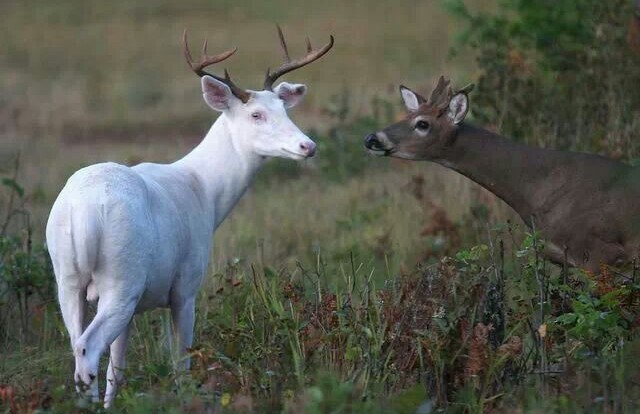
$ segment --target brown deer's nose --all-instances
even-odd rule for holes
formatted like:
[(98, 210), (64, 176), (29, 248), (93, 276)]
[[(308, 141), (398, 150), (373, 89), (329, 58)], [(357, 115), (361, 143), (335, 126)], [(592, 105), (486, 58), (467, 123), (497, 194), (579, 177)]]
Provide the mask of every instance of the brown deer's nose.
[(382, 144), (375, 133), (372, 133), (367, 136), (364, 143), (365, 147), (372, 150), (383, 150), (384, 148)]

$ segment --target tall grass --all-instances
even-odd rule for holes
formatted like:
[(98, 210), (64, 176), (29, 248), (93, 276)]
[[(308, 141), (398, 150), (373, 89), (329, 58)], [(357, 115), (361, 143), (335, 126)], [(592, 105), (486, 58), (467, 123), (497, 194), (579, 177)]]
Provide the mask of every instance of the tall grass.
[[(474, 219), (471, 214), (448, 229), (478, 243), (441, 260), (404, 271), (383, 275), (352, 252), (347, 259), (326, 259), (320, 251), (310, 260), (300, 259), (274, 267), (259, 258), (248, 265), (237, 259), (212, 271), (197, 300), (196, 342), (190, 351), (193, 367), (189, 373), (176, 372), (166, 345), (166, 311), (159, 310), (136, 317), (129, 355), (128, 382), (119, 395), (115, 412), (363, 412), (412, 412), (417, 406), (446, 408), (452, 412), (508, 411), (516, 407), (569, 412), (583, 411), (592, 404), (604, 410), (623, 412), (637, 410), (637, 370), (627, 368), (639, 350), (635, 326), (640, 298), (635, 276), (617, 283), (612, 269), (600, 277), (554, 268), (540, 258), (543, 242), (532, 233), (520, 244), (514, 244), (513, 227), (486, 224), (473, 236)], [(11, 336), (20, 331), (14, 321), (3, 321), (7, 354), (0, 363), (0, 396), (5, 407), (22, 413), (39, 406), (58, 412), (76, 412), (97, 409), (76, 398), (71, 378), (72, 364), (68, 343), (50, 287), (39, 297), (30, 299), (28, 309), (29, 334), (20, 339)], [(25, 292), (31, 285), (5, 286), (6, 292)], [(51, 269), (35, 267), (29, 269), (52, 278)], [(19, 258), (21, 249), (13, 249), (12, 254)]]

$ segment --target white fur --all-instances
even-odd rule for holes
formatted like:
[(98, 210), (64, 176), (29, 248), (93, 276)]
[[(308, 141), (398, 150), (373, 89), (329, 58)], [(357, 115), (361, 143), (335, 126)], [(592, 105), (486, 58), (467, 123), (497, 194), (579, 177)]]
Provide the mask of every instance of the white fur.
[(419, 108), (420, 103), (417, 95), (413, 91), (401, 85), (400, 89), (403, 101), (407, 110), (411, 112), (416, 112)]
[(302, 84), (290, 84), (286, 82), (282, 82), (273, 89), (278, 96), (284, 103), (286, 108), (292, 107), (298, 104), (302, 99), (305, 95), (307, 91), (306, 85)]
[[(75, 379), (79, 389), (87, 388), (92, 399), (98, 400), (98, 362), (102, 353), (110, 346), (110, 361), (107, 373), (106, 407), (112, 403), (125, 363), (125, 355), (130, 323), (134, 314), (158, 307), (170, 307), (179, 355), (183, 356), (192, 343), (196, 295), (208, 265), (214, 232), (242, 195), (267, 157), (301, 159), (312, 154), (315, 144), (293, 124), (286, 114), (285, 103), (276, 93), (268, 91), (251, 92), (252, 98), (245, 104), (233, 96), (226, 85), (208, 76), (201, 79), (205, 100), (212, 108), (223, 111), (201, 143), (183, 158), (171, 164), (145, 163), (132, 167), (111, 163), (96, 164), (79, 170), (70, 178), (53, 205), (47, 225), (46, 236), (56, 278), (62, 315), (69, 334), (76, 364)], [(96, 316), (87, 326), (85, 320), (87, 300), (99, 298)], [(190, 367), (186, 357), (182, 359), (182, 368)], [(252, 118), (253, 113), (261, 113), (261, 119)]]
[(449, 104), (449, 108), (448, 115), (452, 122), (457, 125), (463, 121), (468, 111), (468, 97), (466, 93), (457, 93), (451, 100)]

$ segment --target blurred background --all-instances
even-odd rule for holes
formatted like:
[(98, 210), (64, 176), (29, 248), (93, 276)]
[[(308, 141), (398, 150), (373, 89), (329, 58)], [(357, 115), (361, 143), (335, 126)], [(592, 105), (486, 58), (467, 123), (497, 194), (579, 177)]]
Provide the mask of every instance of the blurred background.
[[(384, 231), (407, 232), (415, 225), (408, 220), (403, 229), (392, 229), (390, 220), (399, 206), (421, 216), (419, 203), (388, 202), (387, 197), (401, 197), (403, 185), (412, 175), (404, 171), (397, 177), (386, 177), (386, 160), (371, 160), (362, 147), (363, 135), (402, 114), (397, 86), (402, 82), (426, 90), (442, 72), (462, 84), (477, 75), (472, 54), (465, 53), (454, 59), (449, 56), (461, 23), (437, 1), (368, 2), (206, 1), (13, 1), (3, 2), (0, 53), (0, 169), (10, 176), (16, 157), (20, 156), (17, 180), (23, 185), (33, 213), (33, 231), (41, 237), (48, 210), (67, 178), (80, 167), (107, 160), (133, 165), (142, 161), (170, 162), (182, 156), (198, 143), (217, 116), (202, 101), (198, 78), (188, 69), (182, 54), (182, 30), (189, 29), (191, 46), (196, 52), (207, 37), (211, 53), (238, 46), (238, 54), (225, 63), (237, 84), (247, 88), (261, 88), (266, 68), (277, 66), (282, 60), (274, 24), (281, 24), (293, 53), (303, 54), (306, 35), (317, 45), (324, 44), (331, 33), (336, 37), (336, 47), (322, 60), (289, 76), (286, 80), (307, 83), (311, 90), (304, 103), (290, 113), (295, 122), (319, 142), (319, 157), (300, 165), (275, 159), (217, 236), (216, 258), (223, 262), (231, 257), (252, 257), (258, 243), (278, 262), (291, 257), (302, 257), (339, 240), (344, 255), (356, 244), (364, 254), (377, 237), (386, 237)], [(387, 224), (374, 224), (367, 235), (361, 233), (362, 220), (386, 217)], [(472, 6), (475, 11), (493, 8), (492, 2)], [(387, 189), (401, 190), (387, 196)]]
[[(336, 46), (319, 61), (284, 78), (288, 81), (306, 83), (310, 90), (304, 102), (290, 112), (291, 118), (319, 144), (316, 157), (305, 162), (273, 159), (216, 234), (209, 279), (202, 296), (196, 337), (226, 341), (240, 330), (232, 305), (236, 295), (210, 302), (212, 294), (259, 269), (293, 283), (312, 268), (324, 293), (353, 280), (382, 289), (426, 264), (438, 263), (448, 256), (478, 259), (471, 246), (492, 245), (497, 230), (509, 227), (507, 238), (515, 250), (527, 236), (518, 217), (498, 199), (467, 179), (438, 165), (374, 158), (363, 149), (363, 136), (405, 115), (397, 88), (402, 83), (427, 95), (442, 73), (458, 87), (474, 81), (477, 87), (471, 95), (470, 121), (531, 145), (596, 153), (636, 165), (640, 160), (640, 7), (634, 0), (512, 0), (354, 0), (350, 1), (152, 0), (4, 0), (0, 2), (0, 286), (0, 346), (8, 351), (0, 363), (0, 384), (34, 384), (33, 371), (60, 383), (70, 379), (71, 361), (55, 301), (55, 289), (42, 236), (49, 209), (68, 177), (77, 169), (96, 162), (111, 161), (132, 165), (143, 161), (170, 162), (183, 156), (202, 139), (217, 116), (202, 102), (199, 79), (189, 70), (182, 54), (182, 32), (186, 27), (194, 53), (206, 37), (210, 54), (237, 46), (238, 53), (225, 63), (236, 83), (248, 89), (260, 89), (266, 67), (276, 67), (282, 61), (274, 24), (281, 24), (293, 56), (303, 53), (306, 35), (318, 46), (334, 34)], [(164, 379), (162, 349), (140, 336), (129, 358), (145, 362), (134, 370), (139, 380), (131, 392)], [(368, 379), (386, 391), (402, 389), (408, 382), (387, 383), (398, 376), (398, 367)], [(158, 329), (152, 319), (142, 319), (137, 330), (152, 338)], [(267, 391), (281, 409), (284, 389), (275, 387)], [(245, 388), (258, 387), (264, 398), (263, 378), (256, 374), (258, 385), (246, 379)], [(342, 366), (329, 356), (320, 366)], [(512, 269), (530, 269), (529, 264), (513, 263)], [(233, 363), (252, 364), (236, 355)], [(275, 363), (286, 370), (289, 359)], [(389, 324), (377, 326), (387, 336)]]

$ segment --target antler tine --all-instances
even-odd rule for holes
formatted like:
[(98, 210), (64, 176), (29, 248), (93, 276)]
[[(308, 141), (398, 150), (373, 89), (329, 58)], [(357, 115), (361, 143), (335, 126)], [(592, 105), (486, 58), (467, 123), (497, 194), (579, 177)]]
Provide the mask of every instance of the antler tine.
[(283, 33), (279, 25), (277, 25), (277, 31), (284, 54), (284, 62), (278, 69), (271, 73), (270, 69), (267, 69), (264, 85), (264, 90), (272, 90), (274, 82), (280, 77), (285, 74), (308, 64), (320, 58), (332, 48), (334, 43), (334, 39), (332, 35), (330, 35), (330, 41), (320, 49), (313, 49), (309, 38), (306, 39), (307, 49), (307, 54), (303, 57), (299, 59), (291, 60)]
[(230, 49), (217, 55), (208, 55), (207, 52), (208, 41), (206, 39), (203, 44), (201, 57), (199, 62), (194, 61), (188, 45), (187, 36), (187, 30), (185, 29), (183, 33), (183, 44), (184, 54), (188, 64), (191, 68), (198, 76), (202, 77), (206, 75), (210, 76), (226, 84), (231, 89), (232, 93), (244, 103), (248, 101), (251, 95), (245, 90), (235, 85), (232, 81), (226, 69), (225, 70), (225, 77), (223, 78), (217, 76), (204, 70), (204, 68), (213, 64), (217, 63), (226, 59), (233, 55), (237, 50), (237, 48)]
[(236, 52), (237, 48), (230, 49), (217, 55), (207, 55), (207, 48), (208, 42), (206, 39), (203, 44), (200, 62), (194, 62), (193, 58), (188, 45), (186, 28), (183, 33), (184, 52), (186, 60), (190, 66), (199, 76), (203, 76), (208, 73), (203, 71), (204, 68), (213, 64), (224, 60), (228, 58)]
[(194, 64), (192, 56), (188, 45), (187, 36), (187, 31), (188, 30), (184, 29), (183, 34), (183, 52), (186, 60), (190, 67), (194, 70)]
[(428, 103), (435, 106), (440, 107), (447, 106), (451, 97), (452, 91), (451, 92), (450, 80), (445, 78), (444, 76), (440, 76), (437, 86), (435, 87), (430, 96)]
[(281, 28), (279, 25), (276, 25), (279, 38), (281, 46), (283, 50), (284, 56), (284, 62), (286, 63), (290, 62), (290, 57), (288, 52), (288, 48)]

